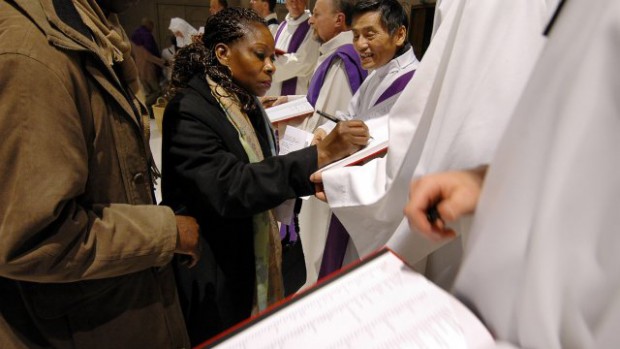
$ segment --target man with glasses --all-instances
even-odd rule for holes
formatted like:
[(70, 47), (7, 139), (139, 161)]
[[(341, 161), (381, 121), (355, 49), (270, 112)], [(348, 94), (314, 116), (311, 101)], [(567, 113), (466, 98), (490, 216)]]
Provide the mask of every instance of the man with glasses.
[(308, 84), (317, 62), (319, 51), (319, 42), (313, 39), (309, 23), (310, 11), (306, 10), (307, 0), (286, 0), (286, 7), (289, 12), (284, 20), (280, 25), (275, 36), (276, 51), (282, 53), (277, 55), (275, 62), (276, 69), (271, 87), (267, 93), (268, 96), (298, 95), (305, 95), (308, 90)]

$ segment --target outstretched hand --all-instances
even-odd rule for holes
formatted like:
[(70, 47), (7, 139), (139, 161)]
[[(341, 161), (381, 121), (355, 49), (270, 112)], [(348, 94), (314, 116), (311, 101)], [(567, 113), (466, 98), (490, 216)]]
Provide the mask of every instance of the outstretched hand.
[(446, 225), (451, 222), (466, 214), (473, 213), (476, 207), (486, 172), (486, 166), (475, 169), (463, 171), (439, 173), (425, 176), (413, 182), (410, 187), (409, 200), (404, 211), (411, 228), (417, 230), (431, 240), (438, 241), (454, 237), (457, 233)]
[(335, 128), (322, 140), (317, 144), (318, 154), (318, 164), (319, 168), (345, 157), (359, 150), (368, 144), (369, 137), (369, 133), (367, 125), (362, 120), (350, 120), (337, 123)]

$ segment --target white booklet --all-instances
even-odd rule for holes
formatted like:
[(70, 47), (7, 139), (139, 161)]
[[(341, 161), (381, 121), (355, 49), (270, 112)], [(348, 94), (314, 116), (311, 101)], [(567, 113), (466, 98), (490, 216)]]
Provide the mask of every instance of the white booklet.
[(379, 348), (480, 349), (493, 347), (494, 341), (490, 334), (474, 314), (455, 298), (414, 271), (390, 250), (384, 249), (358, 263), (330, 276), (316, 286), (291, 297), (196, 348), (296, 348)]
[(279, 151), (278, 155), (284, 155), (294, 151), (302, 149), (310, 146), (314, 136), (313, 134), (304, 130), (290, 125), (286, 125), (283, 137), (279, 141)]
[(332, 163), (320, 169), (319, 171), (325, 171), (334, 168), (339, 168), (354, 165), (381, 155), (387, 151), (389, 141), (388, 120), (388, 115), (385, 116), (364, 121), (368, 127), (371, 138), (366, 146), (358, 151), (338, 161)]
[(305, 95), (296, 95), (292, 96), (289, 96), (287, 102), (276, 106), (264, 109), (271, 123), (275, 123), (288, 120), (294, 118), (309, 115), (314, 113), (314, 109), (310, 103), (307, 100)]

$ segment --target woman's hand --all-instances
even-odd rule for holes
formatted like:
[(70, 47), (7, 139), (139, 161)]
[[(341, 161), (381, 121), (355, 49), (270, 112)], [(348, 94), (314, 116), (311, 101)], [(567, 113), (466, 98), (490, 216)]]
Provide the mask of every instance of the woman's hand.
[(314, 131), (313, 135), (314, 133), (313, 141), (312, 139), (311, 145), (313, 145), (317, 144), (325, 138), (327, 134), (325, 130), (318, 128)]
[(318, 157), (318, 167), (320, 168), (330, 163), (345, 157), (359, 150), (368, 144), (369, 136), (368, 126), (361, 120), (350, 120), (348, 121), (342, 121), (337, 123), (335, 128), (321, 141), (317, 143)]
[(409, 200), (404, 210), (405, 215), (411, 228), (417, 230), (431, 240), (438, 241), (453, 237), (457, 234), (445, 224), (451, 222), (466, 214), (473, 213), (477, 205), (487, 167), (484, 167), (463, 171), (439, 173), (425, 176), (413, 182), (410, 187)]

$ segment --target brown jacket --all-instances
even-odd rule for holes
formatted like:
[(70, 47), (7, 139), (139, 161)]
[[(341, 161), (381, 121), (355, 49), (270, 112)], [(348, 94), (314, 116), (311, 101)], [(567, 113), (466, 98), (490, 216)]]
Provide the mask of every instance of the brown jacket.
[(0, 348), (68, 347), (73, 348), (187, 348), (188, 343), (169, 265), (176, 242), (176, 226), (173, 212), (169, 208), (153, 205), (148, 146), (143, 130), (143, 121), (137, 116), (117, 75), (96, 53), (95, 43), (79, 31), (81, 21), (69, 0), (16, 0), (0, 2), (0, 167)]

